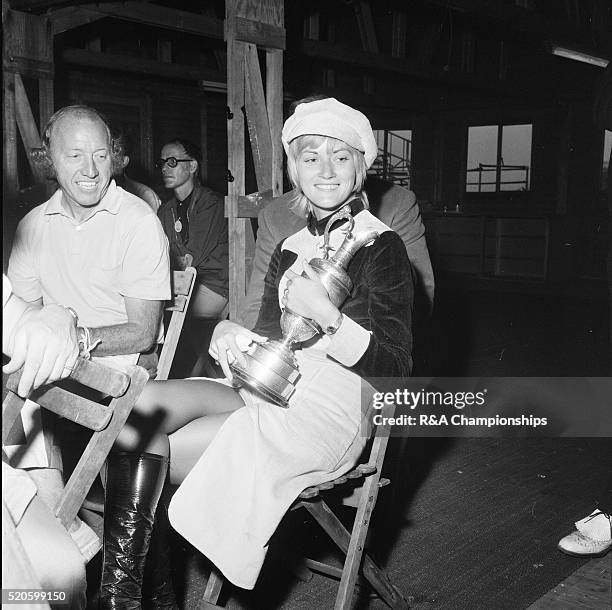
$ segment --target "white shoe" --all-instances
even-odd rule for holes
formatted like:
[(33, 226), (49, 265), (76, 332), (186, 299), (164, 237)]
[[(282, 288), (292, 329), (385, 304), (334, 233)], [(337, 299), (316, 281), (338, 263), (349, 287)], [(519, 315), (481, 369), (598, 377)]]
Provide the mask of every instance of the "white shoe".
[(596, 509), (591, 515), (575, 523), (577, 530), (562, 538), (558, 544), (558, 549), (568, 555), (580, 557), (601, 557), (607, 554), (612, 547), (612, 516)]

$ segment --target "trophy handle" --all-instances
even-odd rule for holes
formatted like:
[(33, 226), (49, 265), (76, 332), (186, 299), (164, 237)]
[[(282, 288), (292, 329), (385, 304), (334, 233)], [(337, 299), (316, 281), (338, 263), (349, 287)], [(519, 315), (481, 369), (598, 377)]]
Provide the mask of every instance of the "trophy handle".
[(354, 219), (351, 213), (351, 209), (349, 205), (345, 205), (330, 217), (326, 225), (324, 233), (324, 241), (323, 248), (324, 252), (323, 257), (324, 261), (328, 259), (330, 250), (332, 249), (329, 245), (329, 235), (331, 227), (336, 221), (343, 218), (349, 220), (349, 229), (347, 233), (347, 236), (351, 237), (354, 226)]

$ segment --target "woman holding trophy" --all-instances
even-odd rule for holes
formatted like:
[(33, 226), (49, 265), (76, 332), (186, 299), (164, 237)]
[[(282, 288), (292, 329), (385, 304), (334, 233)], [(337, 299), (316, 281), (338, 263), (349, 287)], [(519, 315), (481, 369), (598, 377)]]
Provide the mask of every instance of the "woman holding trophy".
[[(203, 454), (186, 476), (182, 464), (172, 462), (173, 478), (185, 479), (170, 503), (169, 515), (172, 526), (205, 555), (238, 587), (253, 589), (266, 554), (268, 542), (287, 509), (304, 488), (337, 478), (355, 466), (367, 440), (366, 424), (373, 388), (364, 377), (409, 377), (411, 368), (413, 279), (402, 239), (368, 211), (367, 195), (362, 190), (367, 171), (377, 155), (377, 145), (368, 119), (360, 112), (331, 98), (299, 104), (283, 127), (282, 138), (287, 157), (288, 174), (297, 192), (295, 204), (308, 218), (307, 227), (279, 243), (269, 266), (259, 318), (253, 332), (227, 320), (217, 325), (209, 348), (228, 380), (173, 380), (148, 383), (136, 409), (141, 413), (165, 412), (164, 429), (197, 443)], [(168, 436), (156, 434), (145, 450), (167, 456)]]

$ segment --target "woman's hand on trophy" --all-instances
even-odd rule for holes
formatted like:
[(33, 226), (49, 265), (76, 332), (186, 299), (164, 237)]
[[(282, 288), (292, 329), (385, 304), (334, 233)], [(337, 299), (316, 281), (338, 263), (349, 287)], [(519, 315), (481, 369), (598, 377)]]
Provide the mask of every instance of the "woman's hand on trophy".
[(308, 263), (304, 262), (303, 267), (307, 277), (297, 274), (290, 270), (286, 271), (287, 283), (282, 299), (282, 304), (292, 312), (296, 314), (315, 321), (321, 326), (326, 320), (338, 318), (339, 311), (330, 300), (326, 289), (321, 282), (318, 275)]
[(221, 367), (225, 376), (230, 380), (232, 379), (230, 364), (237, 360), (244, 367), (248, 366), (243, 354), (253, 342), (264, 343), (267, 338), (257, 334), (236, 323), (225, 320), (219, 323), (215, 328), (212, 337), (209, 349), (209, 353)]

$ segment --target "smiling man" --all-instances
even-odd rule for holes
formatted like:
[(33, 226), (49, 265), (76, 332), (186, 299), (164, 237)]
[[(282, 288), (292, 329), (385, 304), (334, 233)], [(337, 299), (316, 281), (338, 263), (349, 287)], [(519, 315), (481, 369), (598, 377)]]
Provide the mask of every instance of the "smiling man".
[[(112, 176), (117, 164), (122, 161), (121, 147), (113, 140), (108, 124), (96, 110), (83, 106), (69, 106), (56, 111), (44, 129), (41, 148), (33, 152), (33, 158), (46, 169), (49, 178), (57, 179), (59, 188), (48, 201), (30, 211), (20, 222), (15, 237), (9, 263), (8, 273), (14, 294), (29, 303), (58, 304), (67, 307), (75, 319), (81, 355), (103, 358), (105, 364), (119, 368), (136, 363), (140, 353), (149, 351), (158, 341), (164, 300), (170, 299), (170, 273), (167, 240), (157, 216), (144, 201), (116, 186)], [(16, 445), (12, 451), (20, 459), (12, 465), (34, 469), (32, 473), (45, 501), (53, 507), (61, 490), (61, 478), (56, 477), (62, 461), (56, 446), (48, 450), (37, 431), (40, 421), (36, 408), (31, 405), (23, 410), (28, 450)]]
[(19, 224), (10, 258), (8, 273), (15, 293), (28, 302), (56, 303), (71, 307), (78, 316), (82, 343), (96, 356), (115, 356), (114, 361), (126, 364), (135, 363), (139, 353), (149, 350), (157, 340), (164, 300), (170, 298), (169, 264), (166, 239), (157, 217), (145, 202), (116, 186), (112, 176), (115, 167), (122, 159), (121, 151), (111, 136), (109, 127), (98, 112), (85, 106), (68, 106), (55, 113), (44, 130), (42, 148), (34, 152), (35, 159), (45, 166), (49, 176), (57, 180), (59, 188), (49, 200), (31, 211)]

